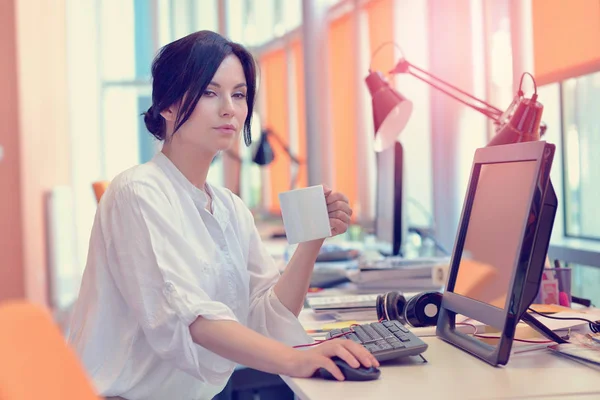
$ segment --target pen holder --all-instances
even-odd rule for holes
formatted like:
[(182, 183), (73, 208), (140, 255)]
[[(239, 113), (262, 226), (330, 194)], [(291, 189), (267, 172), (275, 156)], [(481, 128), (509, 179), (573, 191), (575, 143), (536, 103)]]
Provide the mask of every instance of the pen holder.
[(567, 307), (571, 307), (571, 284), (572, 270), (569, 268), (544, 268), (542, 279), (540, 285), (539, 291), (534, 303), (539, 304), (555, 304)]

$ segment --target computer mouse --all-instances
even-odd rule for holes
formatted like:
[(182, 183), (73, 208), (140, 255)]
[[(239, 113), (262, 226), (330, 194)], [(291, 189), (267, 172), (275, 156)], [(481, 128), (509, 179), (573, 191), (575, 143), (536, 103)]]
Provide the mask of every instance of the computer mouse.
[[(364, 381), (375, 380), (380, 377), (380, 369), (373, 367), (368, 368), (361, 365), (360, 367), (356, 368), (351, 367), (346, 361), (338, 357), (333, 357), (332, 360), (340, 369), (347, 381)], [(323, 368), (321, 368), (315, 372), (315, 376), (318, 377), (329, 380), (337, 380), (329, 371)]]

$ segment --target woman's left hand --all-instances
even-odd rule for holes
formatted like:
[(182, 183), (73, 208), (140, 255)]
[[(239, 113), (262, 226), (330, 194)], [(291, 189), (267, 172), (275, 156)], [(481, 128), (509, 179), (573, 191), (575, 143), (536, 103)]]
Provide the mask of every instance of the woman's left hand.
[(343, 193), (336, 192), (324, 185), (324, 190), (330, 223), (332, 236), (334, 236), (345, 233), (347, 230), (351, 220), (352, 210), (349, 204), (348, 198)]

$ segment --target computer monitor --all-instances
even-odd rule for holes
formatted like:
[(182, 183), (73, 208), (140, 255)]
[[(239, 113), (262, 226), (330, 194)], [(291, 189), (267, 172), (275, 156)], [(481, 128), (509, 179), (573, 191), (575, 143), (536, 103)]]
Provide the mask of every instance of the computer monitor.
[(376, 154), (377, 161), (376, 182), (376, 205), (375, 234), (379, 247), (380, 252), (385, 255), (400, 255), (403, 243), (406, 238), (407, 232), (406, 220), (403, 216), (405, 211), (404, 204), (403, 177), (403, 149), (400, 143), (396, 141), (395, 145), (384, 151)]
[[(451, 261), (449, 276), (441, 307), (436, 331), (438, 336), (493, 365), (502, 365), (508, 362), (517, 324), (533, 301), (538, 292), (557, 206), (557, 200), (549, 178), (555, 146), (542, 141), (513, 144), (476, 149), (469, 183)], [(457, 315), (466, 316), (497, 329), (501, 334), (490, 343), (455, 330)]]

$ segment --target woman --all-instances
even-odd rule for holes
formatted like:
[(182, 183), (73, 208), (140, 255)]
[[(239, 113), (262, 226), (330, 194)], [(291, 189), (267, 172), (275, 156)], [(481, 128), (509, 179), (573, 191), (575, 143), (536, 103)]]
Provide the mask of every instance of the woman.
[[(340, 380), (344, 377), (329, 357), (339, 356), (353, 367), (379, 365), (363, 347), (348, 340), (336, 339), (302, 351), (291, 347), (311, 342), (297, 319), (303, 304), (314, 262), (323, 240), (301, 243), (281, 276), (262, 243), (250, 212), (240, 199), (226, 189), (206, 184), (206, 178), (211, 162), (217, 153), (237, 144), (242, 128), (246, 144), (250, 145), (250, 120), (255, 98), (256, 77), (254, 59), (244, 48), (212, 32), (200, 31), (164, 46), (153, 62), (153, 103), (144, 118), (148, 130), (164, 143), (162, 150), (150, 162), (131, 168), (115, 178), (100, 202), (92, 231), (87, 264), (71, 324), (69, 340), (78, 353), (100, 394), (128, 399), (209, 399), (222, 390), (237, 363), (266, 372), (308, 378), (319, 368), (324, 367)], [(328, 190), (326, 194), (332, 230), (336, 235), (346, 230), (352, 212), (344, 195)]]

